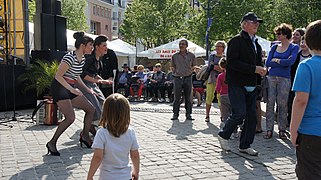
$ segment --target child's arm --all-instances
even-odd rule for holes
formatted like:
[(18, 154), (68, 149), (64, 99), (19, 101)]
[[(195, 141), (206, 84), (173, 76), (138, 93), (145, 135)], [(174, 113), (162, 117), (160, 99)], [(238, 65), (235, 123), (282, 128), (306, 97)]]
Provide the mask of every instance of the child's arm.
[(103, 149), (95, 149), (91, 162), (90, 168), (88, 173), (87, 180), (93, 180), (93, 177), (95, 173), (100, 165), (103, 159)]
[(140, 157), (138, 149), (136, 150), (132, 150), (130, 151), (130, 155), (132, 162), (133, 166), (132, 173), (132, 179), (134, 180), (138, 180), (139, 176), (140, 161)]
[(304, 92), (296, 92), (296, 95), (294, 99), (292, 111), (291, 122), (290, 126), (291, 140), (293, 145), (295, 146), (299, 145), (296, 142), (298, 134), (298, 129), (301, 123), (309, 98), (309, 94)]

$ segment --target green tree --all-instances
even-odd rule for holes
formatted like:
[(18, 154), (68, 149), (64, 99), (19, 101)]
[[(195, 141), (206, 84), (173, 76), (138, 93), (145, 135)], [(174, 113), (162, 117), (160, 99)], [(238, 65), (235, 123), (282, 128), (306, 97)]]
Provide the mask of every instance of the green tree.
[[(231, 1), (223, 0), (211, 0), (210, 5), (211, 9), (209, 10), (210, 16), (213, 20), (209, 34), (210, 34), (210, 45), (212, 45), (218, 40), (223, 40), (227, 41), (241, 30), (240, 21), (243, 15), (247, 12), (251, 11), (255, 12), (259, 17), (263, 18), (261, 12), (263, 11), (258, 9), (257, 7), (264, 9), (265, 1), (251, 0), (242, 1), (236, 0), (229, 0)], [(200, 0), (201, 4), (206, 7), (200, 7), (198, 13), (192, 21), (195, 23), (191, 25), (194, 27), (189, 29), (198, 29), (198, 37), (190, 38), (198, 44), (205, 46), (205, 38), (207, 23), (207, 13), (205, 8), (207, 8), (207, 0)], [(265, 37), (261, 34), (262, 29), (258, 29), (260, 30), (259, 35)], [(193, 32), (190, 33), (193, 34)]]
[(86, 32), (88, 29), (87, 18), (85, 13), (88, 5), (87, 0), (62, 0), (62, 15), (66, 17), (67, 17), (67, 28), (71, 30), (84, 31)]
[(132, 4), (128, 8), (125, 13), (125, 18), (123, 23), (120, 29), (121, 33), (126, 40), (130, 42), (135, 42), (135, 38), (140, 38), (147, 47), (151, 47), (153, 45), (158, 45), (166, 43), (172, 40), (186, 35), (188, 27), (188, 19), (191, 9), (187, 0), (165, 0), (161, 1), (157, 0), (134, 0)]
[(29, 15), (29, 22), (33, 22), (33, 18), (36, 12), (36, 5), (35, 1), (28, 1), (28, 5)]
[[(66, 17), (67, 19), (67, 28), (72, 30), (83, 31), (87, 31), (89, 27), (88, 28), (87, 22), (87, 18), (85, 14), (87, 6), (88, 6), (87, 0), (61, 0), (62, 6), (62, 16)], [(29, 1), (29, 21), (33, 23), (33, 16), (35, 15), (36, 11), (36, 2), (35, 0), (33, 1)]]
[[(237, 0), (211, 0), (211, 6), (215, 6), (210, 11), (210, 17), (214, 19), (210, 31), (210, 41), (212, 45), (218, 40), (225, 40), (227, 41), (241, 30), (240, 25), (240, 20), (244, 14), (250, 11), (254, 12), (265, 21), (261, 24), (257, 34), (272, 41), (275, 40), (273, 29), (281, 23), (286, 23), (291, 24), (293, 28), (304, 27), (311, 21), (321, 18), (321, 2), (318, 0), (245, 0), (241, 1)], [(190, 25), (193, 27), (188, 29), (197, 29), (197, 33), (191, 31), (189, 37), (199, 45), (205, 45), (205, 36), (207, 21), (206, 11), (201, 6), (199, 10), (192, 20), (193, 24)], [(199, 0), (202, 4), (207, 5), (207, 0)]]
[[(135, 0), (129, 7), (125, 14), (125, 19), (121, 31), (126, 40), (131, 42), (135, 42), (135, 38), (141, 38), (149, 48), (153, 44), (157, 45), (185, 35), (190, 40), (201, 46), (205, 47), (205, 38), (207, 23), (207, 11), (201, 7), (194, 9), (189, 5), (187, 0), (166, 0), (162, 1), (154, 0)], [(223, 40), (227, 41), (241, 30), (240, 21), (243, 15), (250, 11), (254, 12), (265, 22), (261, 24), (257, 34), (262, 37), (272, 41), (276, 38), (273, 31), (274, 27), (282, 23), (292, 24), (293, 28), (306, 27), (308, 23), (321, 18), (321, 0), (228, 0), (210, 0), (210, 6), (213, 7), (209, 12), (213, 22), (210, 31), (210, 43), (212, 46), (216, 40)], [(207, 6), (208, 0), (198, 0), (202, 5)]]

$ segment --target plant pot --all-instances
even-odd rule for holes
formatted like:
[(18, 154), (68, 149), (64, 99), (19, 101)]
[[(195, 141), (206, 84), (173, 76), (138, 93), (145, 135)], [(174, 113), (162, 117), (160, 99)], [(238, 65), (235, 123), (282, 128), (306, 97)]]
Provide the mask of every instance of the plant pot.
[(38, 106), (41, 102), (45, 101), (45, 102), (39, 109), (36, 114), (36, 123), (37, 125), (41, 124), (50, 125), (58, 125), (59, 121), (63, 118), (62, 114), (57, 105), (53, 103), (52, 99), (51, 98), (49, 99), (41, 100), (37, 100), (37, 104)]

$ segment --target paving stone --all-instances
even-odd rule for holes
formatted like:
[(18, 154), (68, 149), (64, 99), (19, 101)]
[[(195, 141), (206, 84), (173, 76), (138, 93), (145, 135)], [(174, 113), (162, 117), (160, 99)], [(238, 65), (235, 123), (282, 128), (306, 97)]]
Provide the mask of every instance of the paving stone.
[[(182, 179), (186, 180), (193, 179), (247, 179), (296, 179), (294, 171), (296, 160), (295, 151), (289, 140), (282, 141), (276, 136), (268, 140), (263, 139), (263, 135), (256, 135), (252, 147), (260, 152), (259, 157), (252, 157), (238, 152), (239, 139), (229, 140), (233, 152), (226, 153), (221, 150), (217, 137), (218, 128), (220, 121), (217, 105), (211, 110), (211, 123), (204, 123), (205, 107), (193, 108), (193, 115), (195, 121), (186, 121), (183, 106), (181, 108), (179, 121), (171, 121), (172, 113), (172, 105), (152, 103), (131, 103), (131, 124), (135, 130), (140, 145), (141, 165), (140, 179), (144, 180), (153, 179), (160, 179), (173, 180)], [(79, 135), (83, 126), (84, 111), (76, 110), (76, 121), (63, 133), (58, 142), (57, 147), (62, 156), (58, 157), (46, 155), (47, 151), (45, 146), (56, 130), (57, 126), (36, 126), (30, 123), (20, 122), (11, 122), (12, 128), (0, 126), (0, 179), (18, 180), (23, 179), (85, 179), (87, 175), (93, 153), (93, 149), (81, 148), (79, 144)], [(18, 111), (20, 115), (26, 114), (30, 116), (21, 116), (21, 120), (30, 121), (31, 110)], [(263, 118), (263, 129), (265, 124), (265, 118)], [(95, 179), (99, 177), (97, 171)]]

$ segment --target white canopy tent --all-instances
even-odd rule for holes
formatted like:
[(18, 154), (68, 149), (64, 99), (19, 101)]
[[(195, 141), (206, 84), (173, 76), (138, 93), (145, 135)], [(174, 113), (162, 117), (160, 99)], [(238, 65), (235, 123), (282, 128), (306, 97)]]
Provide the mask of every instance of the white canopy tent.
[(271, 41), (269, 41), (261, 37), (257, 36), (258, 40), (258, 42), (261, 46), (263, 51), (265, 51), (268, 55), (269, 50), (270, 52)]
[(133, 67), (136, 63), (136, 47), (133, 46), (126, 42), (125, 42), (120, 39), (116, 39), (107, 43), (107, 47), (115, 51), (116, 54), (118, 58), (118, 66), (120, 70), (121, 68), (121, 66), (126, 63), (127, 64), (131, 67)]
[(34, 24), (30, 22), (29, 23), (29, 46), (30, 50), (34, 50)]
[(181, 38), (176, 40), (160, 46), (141, 52), (137, 54), (137, 57), (146, 57), (150, 59), (171, 59), (171, 56), (177, 52), (179, 51), (179, 41), (183, 40), (187, 40), (188, 42), (188, 48), (187, 46), (188, 51), (189, 51), (195, 54), (196, 57), (206, 56), (206, 50), (203, 48), (188, 40), (184, 38)]
[(108, 48), (112, 49), (116, 52), (117, 51), (119, 56), (127, 56), (134, 55), (135, 57), (136, 53), (136, 47), (133, 46), (128, 43), (121, 40), (121, 39), (118, 39), (108, 42)]
[[(74, 39), (73, 35), (76, 31), (71, 30), (67, 29), (67, 50), (70, 51), (74, 50), (75, 39)], [(94, 39), (99, 35), (88, 34), (90, 33), (86, 33), (84, 34)]]

